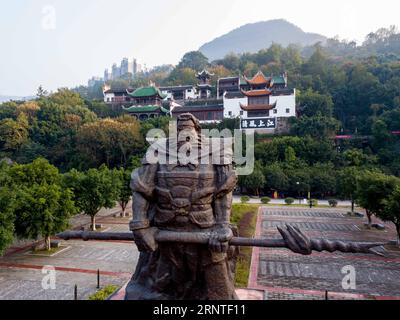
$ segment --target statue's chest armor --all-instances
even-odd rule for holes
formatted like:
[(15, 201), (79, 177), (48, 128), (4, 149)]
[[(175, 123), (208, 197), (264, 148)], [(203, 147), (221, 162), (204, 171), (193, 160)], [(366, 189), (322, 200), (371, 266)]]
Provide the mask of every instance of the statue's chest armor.
[(157, 174), (156, 198), (157, 204), (157, 211), (156, 220), (160, 223), (167, 223), (175, 218), (185, 223), (190, 220), (198, 225), (204, 219), (207, 226), (213, 222), (211, 206), (215, 189), (215, 173), (212, 165), (200, 165), (196, 167), (191, 165), (187, 166), (175, 166), (161, 165)]
[(191, 165), (187, 166), (174, 166), (162, 165), (159, 170), (157, 174), (157, 186), (161, 188), (170, 190), (172, 193), (176, 193), (176, 190), (187, 189), (193, 190), (195, 188), (205, 188), (210, 187), (214, 184), (215, 178), (215, 174), (212, 165), (199, 165), (197, 168)]

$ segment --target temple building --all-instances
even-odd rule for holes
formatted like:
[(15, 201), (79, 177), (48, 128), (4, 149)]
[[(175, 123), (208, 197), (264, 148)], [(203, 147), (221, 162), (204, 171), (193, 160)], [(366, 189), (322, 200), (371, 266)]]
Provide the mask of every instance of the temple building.
[(288, 88), (287, 75), (286, 73), (282, 75), (266, 77), (260, 70), (254, 77), (250, 78), (244, 77), (245, 83), (239, 83), (240, 91), (235, 92), (231, 91), (225, 91), (223, 96), (224, 102), (224, 118), (241, 118), (242, 129), (263, 129), (276, 130), (277, 127), (287, 126), (287, 119), (291, 117), (296, 117), (296, 90)]
[(224, 108), (223, 104), (214, 103), (207, 105), (189, 105), (178, 107), (172, 109), (172, 115), (175, 119), (181, 114), (186, 113), (190, 113), (194, 115), (202, 123), (217, 123), (222, 121), (224, 117)]
[[(124, 104), (131, 103), (131, 97), (130, 97), (126, 88), (113, 89), (109, 88), (111, 87), (105, 86), (103, 90), (104, 100), (105, 103), (112, 106), (116, 105), (120, 105)], [(129, 89), (127, 90), (131, 90), (133, 89)]]
[(237, 93), (235, 92), (240, 92), (240, 90), (246, 88), (247, 83), (245, 82), (244, 77), (240, 75), (236, 77), (231, 77), (219, 78), (217, 84), (217, 98), (223, 97), (223, 96), (226, 92), (231, 93), (229, 92)]
[(198, 97), (197, 92), (197, 88), (193, 85), (181, 85), (179, 86), (161, 87), (159, 88), (162, 93), (166, 96), (168, 100), (182, 101), (187, 100), (195, 99)]
[(168, 103), (164, 104), (163, 102), (166, 97), (159, 89), (154, 86), (150, 86), (137, 89), (131, 92), (128, 91), (128, 94), (133, 104), (130, 108), (121, 107), (126, 111), (140, 120), (146, 120), (150, 118), (154, 118), (166, 115), (170, 115), (169, 105)]
[(211, 82), (211, 78), (215, 75), (211, 73), (204, 69), (203, 71), (199, 72), (195, 77), (199, 80), (199, 84), (197, 86), (198, 94), (198, 98), (201, 99), (207, 99), (211, 97), (212, 87)]

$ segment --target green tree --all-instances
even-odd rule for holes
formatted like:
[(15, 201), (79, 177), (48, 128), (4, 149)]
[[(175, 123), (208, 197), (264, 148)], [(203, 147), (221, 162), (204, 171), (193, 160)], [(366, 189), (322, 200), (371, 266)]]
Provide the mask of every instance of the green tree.
[(24, 145), (28, 141), (29, 137), (29, 131), (28, 133), (29, 126), (27, 118), (25, 114), (21, 113), (16, 120), (10, 119), (11, 118), (5, 119), (0, 121), (0, 148), (6, 151), (15, 152)]
[(86, 124), (79, 129), (76, 140), (76, 150), (81, 158), (80, 162), (84, 168), (91, 167), (98, 167), (104, 163), (109, 167), (114, 167), (127, 166), (129, 158), (142, 150), (144, 146), (144, 141), (140, 131), (140, 123), (132, 117), (126, 116), (115, 119), (104, 119), (91, 123)]
[(9, 188), (2, 186), (0, 188), (0, 256), (2, 255), (9, 244), (11, 244), (14, 238), (14, 223), (15, 217), (14, 213), (15, 195), (13, 191)]
[(341, 170), (338, 175), (338, 190), (340, 195), (350, 198), (352, 206), (351, 207), (351, 211), (353, 214), (355, 205), (355, 200), (357, 185), (357, 179), (360, 174), (360, 170), (355, 167), (346, 167)]
[(334, 104), (331, 95), (321, 94), (313, 91), (310, 89), (304, 92), (301, 92), (298, 98), (299, 100), (300, 108), (302, 115), (310, 117), (316, 116), (318, 114), (322, 115), (326, 117), (331, 117), (333, 113), (333, 108)]
[(15, 218), (15, 230), (17, 235), (23, 238), (36, 239), (41, 236), (45, 238), (45, 246), (48, 251), (50, 248), (50, 237), (57, 233), (65, 230), (69, 224), (69, 220), (77, 211), (72, 198), (72, 190), (65, 188), (61, 185), (61, 176), (56, 168), (43, 159), (38, 159), (27, 165), (15, 165), (10, 168), (10, 175), (16, 186), (16, 190), (15, 203), (13, 207)]
[(398, 183), (394, 190), (392, 194), (390, 194), (386, 200), (384, 202), (384, 207), (383, 211), (379, 213), (379, 218), (380, 218), (385, 221), (390, 221), (394, 223), (395, 224), (398, 237), (398, 244), (400, 247), (400, 183)]
[(331, 138), (335, 136), (339, 129), (340, 125), (339, 121), (332, 117), (328, 117), (321, 115), (319, 112), (317, 115), (312, 117), (304, 116), (297, 119), (293, 119), (292, 132), (293, 134), (301, 136), (310, 136), (316, 139), (322, 139)]
[(247, 176), (241, 177), (240, 178), (241, 186), (253, 191), (257, 197), (260, 195), (260, 189), (264, 187), (266, 181), (264, 175), (262, 171), (262, 167), (258, 164), (256, 164), (256, 166), (252, 174)]
[(208, 66), (208, 59), (204, 54), (199, 51), (192, 51), (185, 54), (178, 65), (177, 69), (189, 68), (196, 71), (200, 72), (201, 71)]
[(121, 213), (121, 217), (125, 217), (126, 215), (126, 211), (127, 207), (132, 195), (132, 191), (130, 187), (130, 185), (132, 170), (121, 168), (119, 169), (115, 169), (114, 168), (113, 173), (116, 177), (117, 181), (118, 193), (118, 202), (121, 207), (122, 211)]
[(263, 170), (266, 182), (264, 186), (271, 190), (284, 191), (288, 189), (289, 184), (289, 180), (287, 176), (284, 171), (278, 163), (273, 163), (275, 164), (267, 165)]
[(96, 231), (96, 216), (102, 208), (107, 208), (109, 209), (114, 207), (118, 199), (119, 191), (119, 180), (113, 173), (113, 172), (103, 165), (100, 169), (91, 169), (84, 173), (81, 173), (76, 170), (72, 170), (64, 175), (64, 184), (73, 190), (74, 198), (76, 205), (80, 211), (91, 217), (91, 226), (93, 231)]
[(385, 206), (388, 196), (392, 194), (395, 188), (399, 183), (400, 179), (393, 176), (388, 176), (382, 173), (370, 171), (366, 171), (358, 177), (357, 181), (356, 200), (358, 204), (366, 210), (368, 221), (370, 227), (372, 223), (372, 215), (380, 216), (384, 215)]

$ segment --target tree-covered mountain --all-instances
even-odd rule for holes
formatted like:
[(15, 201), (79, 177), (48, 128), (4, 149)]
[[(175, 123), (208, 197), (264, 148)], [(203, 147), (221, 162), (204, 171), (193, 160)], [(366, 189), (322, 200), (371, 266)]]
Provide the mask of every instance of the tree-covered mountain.
[(273, 42), (285, 46), (292, 44), (298, 44), (302, 46), (307, 46), (312, 45), (318, 42), (325, 42), (326, 37), (318, 34), (305, 32), (295, 25), (285, 20), (280, 19), (247, 24), (209, 42), (203, 45), (199, 50), (208, 57), (210, 61), (221, 58), (230, 53), (246, 53), (244, 52), (254, 53), (264, 48), (268, 48)]

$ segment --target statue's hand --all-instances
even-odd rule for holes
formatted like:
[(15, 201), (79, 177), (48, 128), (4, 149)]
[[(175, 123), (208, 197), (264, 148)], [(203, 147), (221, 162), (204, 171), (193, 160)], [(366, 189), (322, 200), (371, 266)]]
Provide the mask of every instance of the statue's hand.
[(135, 240), (135, 244), (137, 245), (139, 251), (142, 252), (153, 252), (157, 250), (158, 246), (157, 242), (155, 239), (156, 234), (159, 230), (156, 228), (145, 228), (147, 229), (142, 229), (133, 231), (134, 236)]
[(311, 242), (309, 238), (300, 231), (297, 227), (293, 227), (289, 225), (286, 225), (286, 230), (282, 229), (278, 226), (278, 230), (282, 236), (287, 246), (291, 251), (304, 255), (310, 255), (312, 252)]
[(233, 234), (232, 230), (229, 225), (220, 225), (222, 226), (217, 226), (213, 231), (210, 237), (209, 244), (209, 248), (214, 252), (220, 253), (224, 253), (228, 252), (229, 246), (229, 241), (233, 238)]

